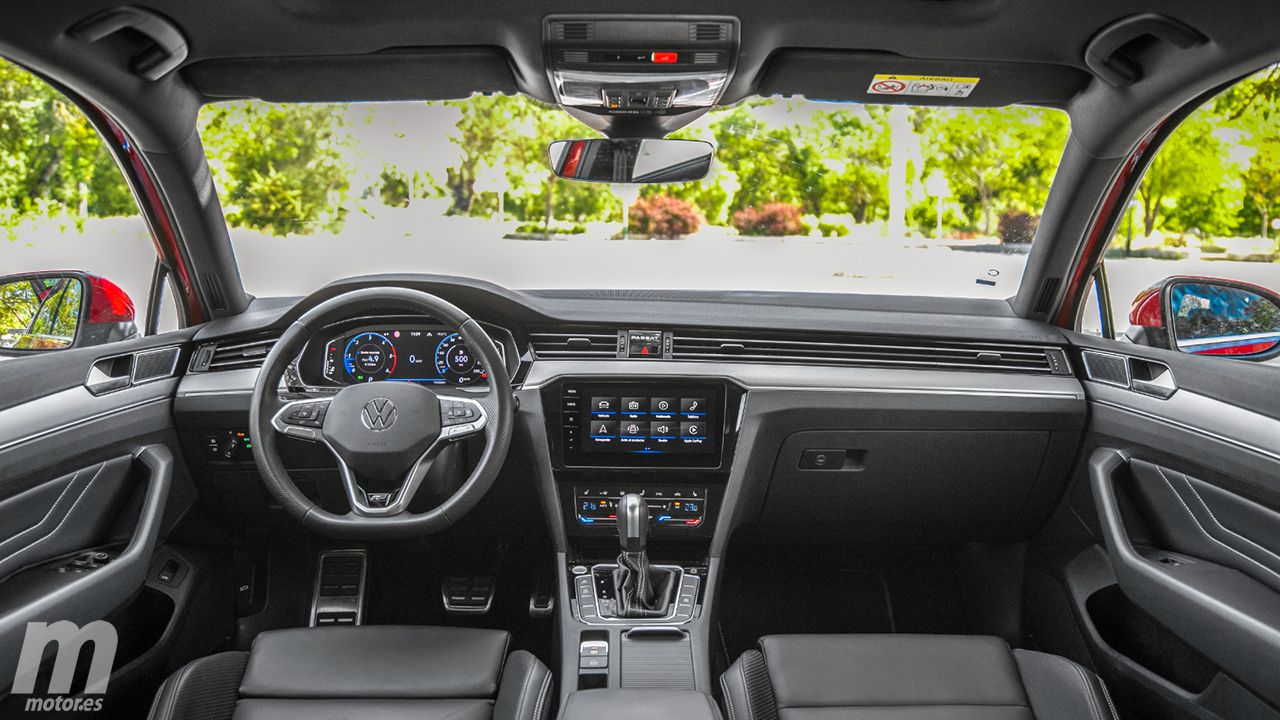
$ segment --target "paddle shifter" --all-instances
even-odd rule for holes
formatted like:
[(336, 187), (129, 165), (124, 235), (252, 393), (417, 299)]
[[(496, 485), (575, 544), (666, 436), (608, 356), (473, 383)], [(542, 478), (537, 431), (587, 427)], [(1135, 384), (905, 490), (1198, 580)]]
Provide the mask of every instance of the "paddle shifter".
[(618, 566), (613, 575), (618, 618), (645, 618), (664, 617), (669, 613), (673, 586), (677, 573), (670, 569), (656, 568), (650, 565), (646, 549), (649, 519), (648, 508), (644, 498), (637, 494), (631, 493), (621, 496), (617, 510), (617, 521), (621, 551), (617, 561)]

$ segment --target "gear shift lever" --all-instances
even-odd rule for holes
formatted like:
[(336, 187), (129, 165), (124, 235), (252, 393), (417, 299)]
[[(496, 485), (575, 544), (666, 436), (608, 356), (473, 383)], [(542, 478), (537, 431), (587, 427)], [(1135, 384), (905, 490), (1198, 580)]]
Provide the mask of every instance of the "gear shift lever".
[(655, 568), (650, 565), (646, 549), (649, 518), (647, 503), (639, 494), (630, 493), (622, 496), (616, 513), (621, 552), (618, 558), (618, 568), (614, 573), (615, 596), (618, 616), (625, 618), (663, 617), (668, 613), (676, 572), (663, 568)]
[(620, 544), (623, 552), (632, 553), (644, 553), (646, 549), (649, 517), (647, 504), (639, 494), (629, 493), (622, 496), (616, 513)]

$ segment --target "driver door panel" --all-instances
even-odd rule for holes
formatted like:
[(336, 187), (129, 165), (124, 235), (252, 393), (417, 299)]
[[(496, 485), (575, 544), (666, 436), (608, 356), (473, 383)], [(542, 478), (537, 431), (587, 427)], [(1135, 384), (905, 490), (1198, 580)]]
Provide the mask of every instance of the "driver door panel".
[[(56, 352), (0, 363), (0, 481), (0, 697), (11, 686), (28, 622), (70, 621), (79, 625), (112, 616), (142, 589), (158, 546), (169, 528), (188, 510), (195, 496), (190, 482), (180, 467), (171, 410), (186, 331), (100, 347)], [(157, 371), (130, 371), (120, 389), (95, 395), (85, 385), (92, 367), (105, 357), (123, 357), (131, 364), (137, 354), (158, 348), (177, 348), (179, 354)], [(89, 551), (109, 552), (110, 561), (90, 569), (70, 563)]]

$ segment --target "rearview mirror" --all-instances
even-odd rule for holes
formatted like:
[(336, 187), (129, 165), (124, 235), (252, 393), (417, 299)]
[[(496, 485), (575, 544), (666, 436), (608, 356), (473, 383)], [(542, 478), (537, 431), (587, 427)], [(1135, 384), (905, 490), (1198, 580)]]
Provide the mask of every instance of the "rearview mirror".
[(1131, 326), (1125, 334), (1133, 341), (1199, 355), (1214, 355), (1256, 360), (1265, 360), (1280, 355), (1280, 295), (1259, 286), (1222, 279), (1194, 277), (1171, 277), (1145, 290), (1135, 299), (1130, 315)]
[(617, 183), (678, 183), (699, 180), (708, 175), (715, 150), (710, 143), (690, 140), (656, 139), (589, 139), (551, 142), (549, 153), (551, 166), (556, 175), (565, 179), (590, 182)]
[(94, 346), (138, 336), (132, 301), (122, 289), (104, 278), (77, 271), (60, 271), (44, 273), (27, 273), (0, 277), (0, 356), (16, 356), (36, 352)]

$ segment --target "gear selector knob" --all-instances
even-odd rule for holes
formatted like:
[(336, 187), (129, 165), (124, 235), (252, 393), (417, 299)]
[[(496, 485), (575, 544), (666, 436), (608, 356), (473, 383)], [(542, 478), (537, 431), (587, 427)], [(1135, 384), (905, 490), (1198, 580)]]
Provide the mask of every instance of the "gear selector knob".
[(647, 504), (642, 496), (634, 493), (627, 493), (620, 498), (617, 513), (617, 523), (621, 548), (625, 552), (641, 552), (645, 550), (647, 539), (649, 516)]

